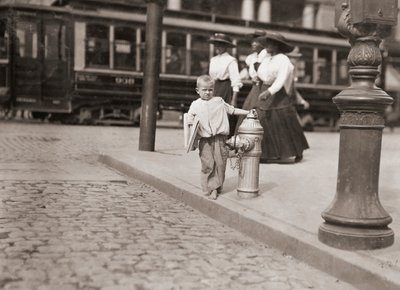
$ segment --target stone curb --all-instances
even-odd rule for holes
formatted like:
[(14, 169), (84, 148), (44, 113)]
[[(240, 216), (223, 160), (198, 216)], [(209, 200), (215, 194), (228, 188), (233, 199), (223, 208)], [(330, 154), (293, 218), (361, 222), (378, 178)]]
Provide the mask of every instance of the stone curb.
[(293, 257), (344, 281), (362, 290), (374, 290), (379, 289), (396, 290), (400, 289), (400, 276), (398, 272), (391, 269), (389, 265), (379, 265), (377, 261), (365, 255), (362, 251), (356, 252), (343, 251), (329, 247), (317, 241), (314, 235), (268, 215), (246, 208), (233, 200), (222, 196), (216, 201), (212, 201), (200, 195), (195, 193), (199, 189), (172, 176), (165, 176), (159, 177), (154, 173), (134, 167), (107, 154), (101, 154), (98, 159), (103, 164), (128, 176), (142, 181), (201, 212), (212, 218), (272, 247), (276, 248)]

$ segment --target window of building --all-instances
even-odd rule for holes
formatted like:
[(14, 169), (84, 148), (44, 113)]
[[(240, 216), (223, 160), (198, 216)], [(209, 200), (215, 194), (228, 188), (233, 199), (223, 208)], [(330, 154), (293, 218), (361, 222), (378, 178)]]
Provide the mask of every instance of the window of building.
[(16, 51), (17, 51), (19, 57), (36, 59), (38, 56), (38, 39), (37, 26), (36, 22), (32, 21), (32, 22), (26, 20), (22, 20), (17, 22), (16, 27), (16, 43), (17, 47)]
[(114, 67), (117, 69), (134, 69), (136, 64), (136, 30), (131, 28), (125, 27), (116, 27), (114, 33), (115, 33), (114, 48)]
[(181, 0), (183, 10), (188, 10), (205, 13), (212, 13), (217, 15), (235, 17), (241, 17), (241, 9), (239, 9), (242, 4), (242, 0), (195, 0), (197, 1), (191, 0)]
[(85, 44), (86, 46), (86, 59), (85, 61), (87, 66), (105, 66), (109, 67), (110, 63), (110, 56), (109, 33), (109, 27), (104, 25), (98, 24), (88, 24), (87, 27)]
[(305, 0), (271, 0), (271, 22), (278, 23), (295, 26), (300, 26), (302, 22)]
[(186, 10), (201, 11), (199, 12), (211, 13), (213, 10), (213, 1), (211, 0), (199, 0), (195, 1), (191, 0), (182, 0), (182, 9)]

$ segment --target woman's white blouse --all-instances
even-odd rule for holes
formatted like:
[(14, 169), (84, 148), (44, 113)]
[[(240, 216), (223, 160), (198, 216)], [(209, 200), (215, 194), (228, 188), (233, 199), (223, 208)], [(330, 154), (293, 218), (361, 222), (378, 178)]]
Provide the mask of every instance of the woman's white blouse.
[(271, 94), (275, 94), (284, 87), (287, 93), (289, 93), (292, 85), (294, 67), (287, 56), (280, 53), (269, 58), (265, 58), (260, 65), (257, 73), (259, 78), (266, 84), (271, 85), (268, 89)]
[(249, 68), (249, 72), (250, 78), (254, 81), (256, 81), (257, 77), (257, 73), (255, 69), (253, 64), (257, 62), (261, 63), (266, 57), (270, 57), (270, 55), (265, 48), (259, 53), (255, 52), (247, 56), (245, 61), (247, 65)]
[(212, 57), (210, 61), (209, 71), (209, 75), (215, 80), (223, 80), (230, 79), (232, 88), (234, 92), (239, 92), (239, 90), (243, 85), (240, 77), (238, 65), (236, 58), (235, 58), (226, 52), (222, 54)]

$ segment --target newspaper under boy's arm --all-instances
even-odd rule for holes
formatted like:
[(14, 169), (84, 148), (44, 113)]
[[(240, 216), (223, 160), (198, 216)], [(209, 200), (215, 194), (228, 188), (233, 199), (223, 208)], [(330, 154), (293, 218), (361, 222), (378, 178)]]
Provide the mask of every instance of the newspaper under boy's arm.
[(190, 128), (193, 125), (195, 117), (197, 116), (194, 114), (189, 110), (189, 112), (187, 114), (187, 123)]

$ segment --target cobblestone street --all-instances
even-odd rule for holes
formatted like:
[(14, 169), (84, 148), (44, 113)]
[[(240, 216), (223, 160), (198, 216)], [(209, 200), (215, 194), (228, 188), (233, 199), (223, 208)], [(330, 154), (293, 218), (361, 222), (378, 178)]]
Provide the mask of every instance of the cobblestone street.
[[(207, 217), (147, 185), (125, 177), (102, 166), (97, 160), (97, 155), (104, 150), (138, 145), (139, 129), (126, 127), (72, 126), (3, 122), (0, 126), (0, 233), (0, 289), (38, 289), (42, 290), (95, 289), (263, 289), (271, 290), (302, 289), (334, 290), (355, 289), (350, 285), (296, 260), (291, 257), (247, 237)], [(156, 134), (170, 134), (172, 138), (181, 138), (182, 131), (173, 129), (158, 129)]]

